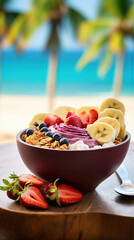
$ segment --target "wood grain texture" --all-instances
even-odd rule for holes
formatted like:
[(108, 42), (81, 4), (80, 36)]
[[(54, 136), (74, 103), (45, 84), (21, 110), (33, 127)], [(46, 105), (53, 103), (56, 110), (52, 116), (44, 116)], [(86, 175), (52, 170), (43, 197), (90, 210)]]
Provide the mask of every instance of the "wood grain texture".
[[(115, 173), (103, 182), (97, 187), (96, 191), (86, 194), (80, 203), (64, 207), (50, 206), (48, 210), (29, 210), (24, 208), (17, 203), (7, 198), (6, 193), (1, 191), (0, 194), (0, 240), (15, 240), (22, 239), (29, 240), (33, 239), (40, 240), (88, 240), (88, 239), (95, 240), (97, 239), (102, 240), (120, 240), (134, 239), (134, 197), (123, 197), (114, 192), (114, 187), (120, 184), (120, 181)], [(13, 171), (18, 174), (29, 172), (21, 160), (15, 143), (11, 144), (0, 146), (0, 186), (2, 183), (2, 179), (8, 177)], [(131, 143), (129, 151), (124, 162), (131, 178), (134, 182), (134, 143)]]

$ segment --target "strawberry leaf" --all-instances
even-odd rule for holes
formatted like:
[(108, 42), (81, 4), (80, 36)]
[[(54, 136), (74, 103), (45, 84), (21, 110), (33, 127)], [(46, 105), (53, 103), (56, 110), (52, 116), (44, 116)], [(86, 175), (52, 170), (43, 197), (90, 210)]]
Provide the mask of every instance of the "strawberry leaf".
[(10, 186), (10, 182), (8, 180), (4, 179), (3, 178), (3, 183), (8, 186), (9, 184)]
[(14, 180), (18, 179), (18, 177), (13, 171), (13, 174), (10, 174), (9, 178)]
[(5, 191), (6, 191), (10, 188), (7, 186), (0, 186), (0, 190)]

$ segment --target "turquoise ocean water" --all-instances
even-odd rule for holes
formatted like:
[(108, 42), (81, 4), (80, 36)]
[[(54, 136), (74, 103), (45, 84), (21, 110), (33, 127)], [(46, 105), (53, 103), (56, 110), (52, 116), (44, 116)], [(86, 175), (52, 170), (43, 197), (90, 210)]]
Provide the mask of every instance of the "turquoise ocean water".
[[(2, 63), (1, 67), (2, 79), (2, 94), (25, 95), (38, 95), (42, 96), (46, 94), (46, 85), (47, 73), (48, 65), (49, 53), (44, 52), (40, 52), (26, 51), (18, 55), (13, 49), (9, 51), (2, 51)], [(67, 52), (63, 51), (59, 53), (59, 60), (57, 76), (56, 95), (61, 96), (82, 96), (101, 95), (105, 93), (111, 93), (112, 89), (112, 85), (114, 76), (115, 66), (115, 58), (111, 68), (103, 79), (99, 77), (97, 72), (101, 57), (97, 60), (94, 61), (87, 66), (81, 71), (76, 71), (76, 64), (78, 60), (82, 54), (82, 52)], [(121, 94), (128, 96), (134, 95), (134, 52), (127, 52), (125, 56), (125, 62), (123, 72), (123, 82)]]

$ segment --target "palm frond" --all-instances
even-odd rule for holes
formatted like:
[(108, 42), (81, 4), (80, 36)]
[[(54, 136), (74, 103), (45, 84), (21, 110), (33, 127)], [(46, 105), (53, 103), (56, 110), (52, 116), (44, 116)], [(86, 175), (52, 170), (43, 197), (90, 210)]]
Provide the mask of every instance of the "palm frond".
[(98, 19), (97, 19), (93, 21), (85, 21), (80, 24), (78, 31), (78, 38), (80, 42), (85, 44), (86, 43), (88, 42), (90, 38), (96, 34), (96, 35), (104, 32), (105, 35), (105, 31), (116, 26), (118, 22), (118, 20), (117, 19), (105, 18), (100, 18)]
[(113, 59), (113, 54), (109, 50), (107, 47), (106, 52), (105, 56), (104, 56), (102, 61), (99, 67), (98, 74), (102, 77), (107, 73), (111, 66)]
[(130, 0), (102, 0), (100, 3), (99, 9), (98, 11), (98, 15), (101, 16), (111, 16), (119, 18), (124, 18), (126, 14), (128, 11), (128, 10), (132, 3)]
[(86, 18), (81, 13), (74, 9), (70, 7), (68, 9), (67, 16), (70, 22), (71, 22), (71, 26), (73, 27), (73, 30), (77, 32), (79, 26), (81, 22), (85, 20)]
[(78, 68), (76, 69), (81, 69), (85, 67), (85, 65), (95, 58), (96, 57), (97, 57), (100, 52), (105, 44), (106, 44), (109, 38), (109, 34), (104, 34), (102, 35), (93, 41), (92, 42), (89, 46), (85, 53), (84, 54), (80, 59), (78, 62), (76, 67)]
[(134, 3), (133, 3), (128, 10), (127, 15), (126, 13), (126, 18), (134, 21)]
[(21, 14), (22, 15), (17, 16), (10, 28), (2, 44), (3, 46), (7, 46), (13, 43), (17, 38), (20, 33), (26, 18), (25, 19), (25, 15)]
[(116, 31), (118, 32), (115, 32), (110, 36), (109, 41), (109, 47), (110, 51), (111, 51), (116, 54), (122, 54), (124, 51), (124, 34), (120, 31)]

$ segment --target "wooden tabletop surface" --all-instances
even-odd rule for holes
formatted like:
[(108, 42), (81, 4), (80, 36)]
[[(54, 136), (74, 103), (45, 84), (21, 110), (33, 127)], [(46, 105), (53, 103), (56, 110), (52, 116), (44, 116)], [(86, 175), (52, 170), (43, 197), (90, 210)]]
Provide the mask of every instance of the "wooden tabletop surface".
[[(34, 239), (39, 240), (62, 240), (60, 239), (69, 240), (86, 240), (90, 239), (92, 240), (97, 239), (101, 240), (105, 239), (116, 240), (116, 239), (120, 240), (134, 239), (134, 197), (124, 197), (117, 194), (113, 189), (120, 184), (120, 182), (115, 172), (113, 175), (108, 178), (98, 186), (94, 192), (86, 194), (81, 202), (73, 205), (64, 207), (50, 206), (48, 210), (29, 210), (24, 208), (17, 203), (7, 198), (6, 193), (1, 191), (0, 194), (0, 240)], [(16, 143), (9, 144), (0, 146), (0, 185), (2, 185), (2, 178), (8, 178), (10, 173), (14, 172), (19, 175), (19, 174), (29, 172), (27, 168), (24, 165), (18, 153)], [(124, 163), (128, 171), (130, 177), (134, 182), (134, 143), (131, 143), (128, 153), (124, 161)]]

